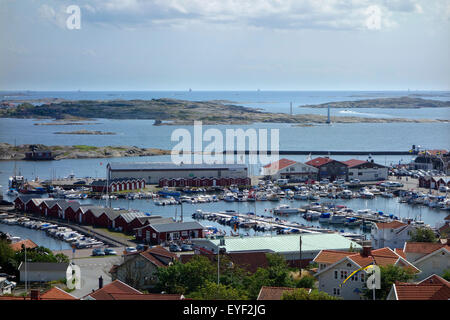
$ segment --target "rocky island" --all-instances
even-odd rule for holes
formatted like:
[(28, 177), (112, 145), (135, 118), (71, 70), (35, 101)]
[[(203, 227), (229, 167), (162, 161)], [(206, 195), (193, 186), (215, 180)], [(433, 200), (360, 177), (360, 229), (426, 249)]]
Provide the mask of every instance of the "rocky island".
[(400, 97), (398, 98), (389, 98), (367, 99), (362, 100), (350, 101), (333, 102), (321, 104), (313, 105), (303, 105), (298, 107), (317, 108), (343, 108), (347, 109), (354, 108), (378, 108), (401, 109), (433, 108), (441, 108), (450, 107), (450, 101), (431, 100), (427, 99), (406, 97)]
[(35, 148), (39, 150), (46, 150), (51, 151), (55, 160), (68, 159), (104, 158), (123, 157), (136, 157), (149, 156), (166, 155), (170, 154), (170, 151), (154, 148), (141, 148), (134, 146), (110, 146), (100, 147), (83, 145), (63, 146), (49, 146), (38, 144), (33, 145), (27, 144), (16, 146), (6, 143), (0, 143), (0, 160), (23, 160), (25, 157), (25, 153)]
[(114, 135), (117, 133), (113, 132), (96, 131), (84, 130), (79, 130), (77, 131), (68, 131), (54, 132), (54, 134), (60, 134), (77, 135)]
[[(70, 119), (79, 118), (90, 119), (95, 118), (118, 119), (153, 119), (155, 125), (192, 125), (194, 121), (201, 121), (207, 125), (234, 124), (271, 123), (312, 124), (326, 123), (327, 119), (325, 115), (302, 114), (292, 115), (284, 113), (276, 113), (266, 112), (253, 108), (241, 106), (222, 101), (191, 101), (162, 98), (164, 99), (140, 100), (111, 100), (105, 101), (89, 100), (53, 102), (36, 106), (30, 103), (24, 103), (14, 107), (0, 109), (0, 117), (11, 118)], [(373, 118), (351, 117), (332, 117), (333, 123), (358, 123), (365, 122), (369, 123), (386, 122), (448, 122), (449, 120), (390, 118)], [(411, 107), (418, 106), (411, 101), (422, 101), (422, 107), (434, 105), (448, 106), (449, 102), (408, 98), (411, 103), (407, 104)], [(373, 107), (381, 107), (383, 101), (387, 103), (392, 100), (374, 99)], [(325, 108), (327, 104), (314, 106)], [(333, 108), (338, 103), (332, 103)]]

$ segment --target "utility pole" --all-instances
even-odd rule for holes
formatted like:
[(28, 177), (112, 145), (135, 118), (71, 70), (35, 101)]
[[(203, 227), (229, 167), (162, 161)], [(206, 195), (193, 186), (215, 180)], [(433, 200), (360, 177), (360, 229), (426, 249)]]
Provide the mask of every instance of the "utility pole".
[(299, 239), (299, 256), (300, 260), (299, 258), (300, 274), (300, 278), (302, 274), (302, 238), (300, 234)]

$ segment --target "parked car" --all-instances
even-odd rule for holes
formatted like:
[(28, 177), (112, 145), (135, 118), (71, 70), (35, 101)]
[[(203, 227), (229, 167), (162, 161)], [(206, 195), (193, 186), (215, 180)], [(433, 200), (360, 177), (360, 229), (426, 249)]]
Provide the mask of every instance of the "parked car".
[(183, 250), (176, 244), (172, 244), (169, 246), (169, 250), (172, 252), (180, 252)]
[(138, 251), (142, 251), (145, 250), (145, 245), (143, 244), (139, 244), (136, 246), (136, 250)]
[(329, 184), (330, 183), (329, 179), (323, 179), (318, 183), (323, 184)]
[(351, 179), (350, 182), (352, 184), (359, 184), (360, 182), (360, 180), (358, 179)]
[(110, 248), (106, 248), (104, 251), (105, 255), (117, 255), (117, 252), (114, 250)]
[(92, 250), (92, 255), (95, 256), (105, 256), (105, 252), (101, 249), (100, 248), (96, 248)]
[(345, 179), (338, 179), (334, 181), (334, 184), (337, 185), (341, 185), (345, 183)]
[(181, 245), (181, 250), (184, 251), (193, 251), (193, 249), (192, 245), (188, 244), (185, 244)]
[(440, 186), (439, 189), (440, 192), (446, 192), (450, 191), (450, 188), (446, 186)]
[(133, 247), (128, 247), (125, 249), (126, 253), (133, 253), (137, 252), (137, 249)]

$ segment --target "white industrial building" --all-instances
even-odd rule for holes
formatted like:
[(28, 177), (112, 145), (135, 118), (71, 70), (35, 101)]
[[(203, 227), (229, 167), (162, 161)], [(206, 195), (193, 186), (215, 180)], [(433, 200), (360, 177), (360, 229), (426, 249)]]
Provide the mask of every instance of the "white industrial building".
[(134, 178), (136, 179), (143, 178), (147, 184), (158, 184), (161, 179), (176, 179), (203, 178), (201, 177), (221, 179), (222, 178), (248, 178), (248, 170), (247, 165), (243, 164), (175, 164), (171, 162), (123, 162), (121, 163), (109, 163), (107, 166), (107, 175), (110, 180), (128, 178)]
[(312, 166), (299, 162), (283, 158), (278, 161), (274, 162), (263, 167), (263, 175), (270, 176), (273, 180), (280, 179), (314, 179), (317, 177), (318, 169)]

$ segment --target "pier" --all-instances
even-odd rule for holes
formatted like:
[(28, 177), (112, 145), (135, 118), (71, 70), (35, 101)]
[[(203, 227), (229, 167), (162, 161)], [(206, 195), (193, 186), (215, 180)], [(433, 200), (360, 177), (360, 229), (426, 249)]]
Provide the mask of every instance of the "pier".
[[(417, 155), (417, 151), (412, 152), (410, 151), (335, 151), (327, 150), (329, 151), (307, 150), (282, 150), (278, 151), (278, 155), (327, 155), (331, 156), (338, 155), (370, 155), (374, 156), (374, 155), (378, 156), (399, 155), (408, 155), (410, 156)], [(247, 155), (252, 154), (260, 154), (260, 151), (251, 151), (247, 150), (243, 151), (235, 150), (233, 151), (223, 151), (223, 154), (243, 154)], [(268, 150), (263, 154), (272, 154), (272, 151)]]

